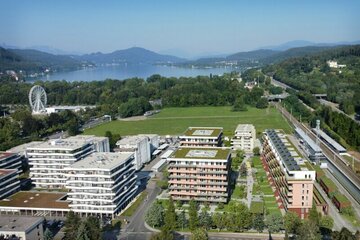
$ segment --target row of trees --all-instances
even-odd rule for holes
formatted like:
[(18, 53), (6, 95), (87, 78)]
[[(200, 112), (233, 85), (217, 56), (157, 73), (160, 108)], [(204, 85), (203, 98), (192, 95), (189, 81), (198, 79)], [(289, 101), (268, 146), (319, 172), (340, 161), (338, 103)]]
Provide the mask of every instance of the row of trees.
[(64, 240), (101, 240), (102, 238), (101, 232), (100, 223), (99, 219), (93, 216), (87, 217), (88, 218), (82, 220), (78, 215), (71, 211), (70, 211), (67, 216), (65, 223), (65, 231)]
[(0, 150), (6, 150), (12, 147), (31, 140), (36, 140), (51, 133), (58, 131), (68, 131), (69, 135), (74, 135), (78, 133), (79, 126), (82, 122), (81, 118), (76, 114), (70, 111), (66, 111), (58, 113), (52, 113), (48, 116), (34, 117), (29, 110), (25, 109), (19, 109), (10, 115), (11, 117), (0, 118)]

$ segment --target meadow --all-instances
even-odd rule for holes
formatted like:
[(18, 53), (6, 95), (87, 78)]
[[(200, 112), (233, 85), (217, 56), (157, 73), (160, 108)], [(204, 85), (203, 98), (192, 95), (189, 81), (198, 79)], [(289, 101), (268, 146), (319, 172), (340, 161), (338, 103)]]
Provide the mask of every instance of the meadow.
[(265, 109), (250, 108), (250, 106), (247, 111), (239, 112), (235, 112), (231, 111), (231, 107), (225, 106), (219, 107), (197, 107), (175, 108), (163, 108), (160, 113), (147, 118), (143, 120), (126, 121), (118, 120), (103, 124), (93, 128), (85, 130), (85, 134), (91, 134), (99, 136), (104, 136), (106, 131), (110, 131), (113, 133), (117, 133), (122, 136), (129, 135), (142, 134), (177, 135), (183, 133), (189, 126), (200, 127), (198, 126), (209, 127), (224, 127), (224, 135), (228, 136), (232, 136), (237, 124), (244, 123), (254, 124), (258, 135), (267, 128), (273, 128), (282, 129), (288, 133), (292, 130), (289, 125), (278, 110), (272, 107)]

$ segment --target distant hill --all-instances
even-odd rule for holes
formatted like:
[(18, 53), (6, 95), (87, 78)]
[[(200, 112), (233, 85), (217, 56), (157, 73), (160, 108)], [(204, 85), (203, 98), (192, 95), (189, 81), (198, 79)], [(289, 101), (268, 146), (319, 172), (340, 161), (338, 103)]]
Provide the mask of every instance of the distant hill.
[(0, 47), (0, 71), (9, 70), (13, 70), (17, 71), (21, 70), (31, 72), (37, 72), (45, 70), (47, 68), (51, 68), (51, 70), (61, 71), (62, 70), (72, 70), (81, 67), (82, 62), (73, 58), (69, 56), (63, 55), (55, 55), (35, 50), (27, 49), (5, 49)]
[(89, 54), (74, 57), (80, 60), (84, 60), (93, 62), (97, 64), (108, 64), (131, 63), (135, 64), (142, 63), (146, 63), (150, 64), (161, 63), (176, 63), (181, 62), (186, 60), (184, 59), (169, 55), (164, 55), (142, 48), (136, 47), (132, 47), (134, 48), (130, 48), (122, 50), (118, 50), (111, 53), (99, 53), (101, 52)]
[(246, 60), (256, 60), (261, 59), (271, 56), (279, 52), (277, 51), (276, 51), (268, 49), (259, 49), (261, 50), (257, 50), (245, 52), (241, 52), (230, 55), (226, 57), (226, 60), (239, 60), (237, 61)]

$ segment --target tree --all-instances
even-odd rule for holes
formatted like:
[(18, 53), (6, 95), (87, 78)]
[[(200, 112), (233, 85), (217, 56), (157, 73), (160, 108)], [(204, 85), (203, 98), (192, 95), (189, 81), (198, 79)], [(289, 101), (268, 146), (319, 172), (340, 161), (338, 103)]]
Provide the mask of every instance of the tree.
[(213, 223), (218, 229), (220, 231), (226, 227), (226, 224), (227, 216), (226, 212), (222, 213), (216, 212), (212, 215), (212, 221)]
[(292, 234), (297, 234), (300, 226), (301, 224), (301, 220), (297, 214), (293, 212), (289, 211), (285, 213), (284, 220), (284, 227), (287, 233)]
[(252, 227), (259, 232), (262, 232), (264, 230), (265, 226), (264, 218), (263, 214), (255, 214), (255, 216), (253, 218), (253, 222)]
[(187, 219), (186, 218), (185, 211), (183, 210), (177, 217), (177, 227), (182, 230), (186, 227), (187, 227), (188, 223)]
[(206, 210), (207, 209), (203, 208), (199, 216), (199, 226), (200, 226), (207, 230), (210, 229), (210, 228), (212, 224), (212, 219), (210, 215)]
[(240, 176), (242, 176), (243, 177), (247, 175), (247, 170), (246, 163), (245, 165), (244, 163), (240, 165), (240, 171), (239, 169)]
[(164, 216), (165, 223), (164, 227), (168, 230), (170, 231), (174, 231), (176, 228), (177, 223), (176, 222), (176, 216), (174, 203), (172, 197), (170, 197), (168, 207), (165, 212), (165, 218)]
[(76, 239), (79, 226), (79, 225), (81, 221), (78, 215), (76, 215), (73, 211), (69, 211), (66, 217), (65, 224), (65, 233), (64, 238), (67, 240), (71, 240)]
[(232, 108), (232, 111), (247, 111), (247, 108), (245, 103), (244, 98), (245, 97), (241, 96), (237, 98)]
[(334, 221), (330, 216), (326, 215), (328, 216), (323, 216), (320, 220), (320, 227), (323, 228), (327, 229), (332, 230), (334, 223)]
[(266, 224), (270, 233), (279, 232), (283, 226), (283, 220), (281, 214), (280, 214), (272, 213), (274, 214), (267, 215), (266, 218)]
[(331, 238), (333, 240), (358, 240), (347, 228), (343, 227), (340, 232), (335, 231), (332, 233)]
[(259, 156), (260, 154), (260, 148), (259, 147), (255, 147), (254, 149), (253, 147), (253, 153), (255, 156)]
[(189, 205), (189, 226), (190, 230), (195, 230), (198, 226), (198, 215), (197, 204), (194, 200), (190, 200)]
[(169, 229), (163, 228), (162, 228), (161, 232), (153, 235), (151, 236), (150, 240), (174, 240), (174, 236), (173, 232), (168, 230)]
[(76, 240), (90, 240), (89, 233), (87, 228), (85, 222), (82, 222), (79, 227), (77, 231), (77, 233)]
[(311, 221), (309, 220), (305, 220), (300, 227), (297, 239), (302, 240), (319, 240), (323, 239), (321, 237), (320, 231), (318, 226)]
[(48, 229), (50, 228), (46, 228), (46, 230), (44, 232), (44, 240), (53, 240), (53, 233)]
[(314, 203), (311, 209), (310, 208), (308, 220), (313, 224), (315, 224), (318, 228), (320, 224), (320, 222), (321, 215), (317, 210), (315, 204)]
[(198, 228), (194, 230), (193, 229), (192, 234), (190, 239), (193, 240), (208, 240), (208, 236), (207, 231), (203, 228)]
[(145, 216), (145, 219), (146, 223), (153, 227), (158, 227), (163, 225), (164, 219), (164, 210), (162, 205), (157, 202), (154, 202), (150, 207), (147, 212)]
[(79, 132), (79, 128), (80, 126), (78, 122), (74, 117), (73, 119), (72, 119), (66, 123), (66, 129), (68, 133), (70, 136), (74, 136), (78, 134)]
[(87, 229), (89, 234), (88, 235), (90, 238), (90, 240), (100, 240), (102, 239), (101, 236), (100, 222), (98, 218), (93, 216), (88, 216), (85, 222), (86, 228)]
[(267, 108), (268, 106), (268, 100), (265, 98), (260, 98), (256, 104), (256, 108), (263, 109)]

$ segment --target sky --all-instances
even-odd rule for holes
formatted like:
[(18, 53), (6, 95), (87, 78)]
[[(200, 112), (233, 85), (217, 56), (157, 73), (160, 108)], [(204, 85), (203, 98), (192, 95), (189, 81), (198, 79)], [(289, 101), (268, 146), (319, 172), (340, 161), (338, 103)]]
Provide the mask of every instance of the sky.
[(265, 46), (275, 45), (294, 40), (306, 40), (314, 42), (326, 42), (355, 41), (360, 40), (360, 1), (343, 1), (330, 0), (324, 1), (304, 0), (300, 1), (290, 0), (233, 0), (126, 0), (116, 1), (68, 0), (56, 1), (34, 0), (30, 1), (16, 0), (0, 0), (0, 5), (2, 9), (0, 16), (0, 44), (21, 47), (46, 46), (70, 52), (82, 53), (101, 52), (110, 52), (131, 47), (142, 47), (162, 53), (176, 53), (180, 55), (195, 56), (230, 53), (252, 50)]

